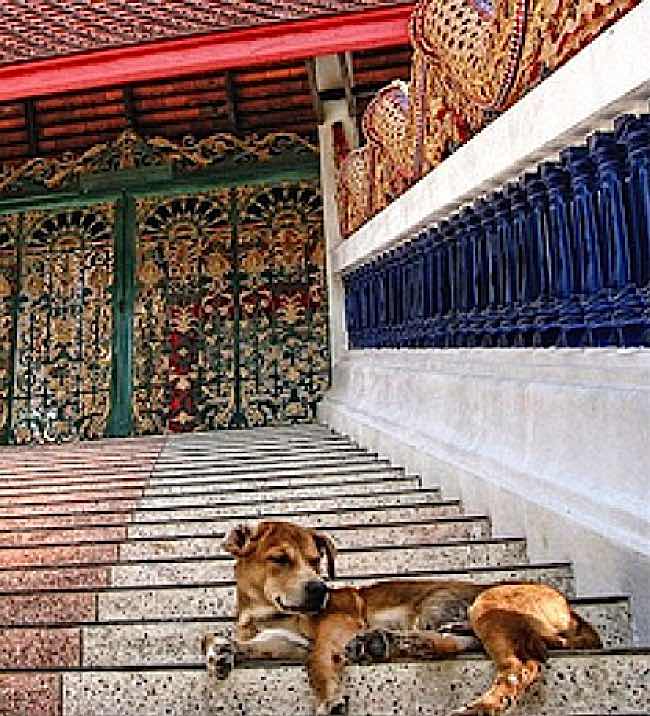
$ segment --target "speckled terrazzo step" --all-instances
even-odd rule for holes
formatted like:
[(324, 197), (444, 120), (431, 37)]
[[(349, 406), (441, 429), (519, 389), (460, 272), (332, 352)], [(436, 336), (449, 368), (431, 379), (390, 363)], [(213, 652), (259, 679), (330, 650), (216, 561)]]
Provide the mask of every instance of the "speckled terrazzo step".
[(382, 485), (388, 489), (372, 493), (359, 491), (353, 486), (332, 496), (309, 493), (295, 498), (288, 497), (282, 492), (278, 496), (265, 494), (266, 499), (253, 499), (246, 493), (240, 496), (235, 495), (224, 501), (209, 499), (205, 496), (189, 496), (187, 500), (163, 507), (143, 505), (132, 500), (104, 500), (100, 502), (80, 502), (51, 505), (0, 507), (0, 526), (18, 525), (24, 520), (40, 520), (77, 519), (96, 520), (95, 515), (133, 515), (134, 522), (165, 521), (187, 518), (218, 517), (225, 515), (247, 515), (250, 520), (265, 515), (269, 516), (291, 512), (308, 512), (320, 509), (363, 509), (368, 507), (389, 505), (410, 505), (426, 500), (440, 499), (440, 488), (421, 490), (418, 485), (406, 488), (401, 480), (393, 486)]
[[(211, 681), (202, 667), (113, 670), (84, 670), (76, 672), (21, 672), (0, 675), (0, 685), (15, 716), (41, 716), (47, 713), (60, 713), (64, 716), (127, 716), (134, 714), (145, 716), (235, 713), (269, 716), (276, 714), (310, 716), (313, 706), (304, 670), (301, 666), (280, 666), (260, 662), (235, 671), (224, 686)], [(650, 713), (650, 657), (647, 651), (627, 649), (607, 652), (554, 653), (544, 669), (542, 678), (516, 707), (508, 712), (513, 716), (562, 716), (622, 713), (641, 715)], [(473, 698), (486, 688), (492, 676), (492, 665), (480, 655), (469, 655), (452, 661), (407, 663), (348, 668), (345, 690), (349, 698), (349, 712), (355, 716), (408, 716), (425, 713), (434, 716), (444, 716)], [(36, 712), (28, 704), (38, 699), (50, 707)]]
[[(259, 519), (257, 513), (233, 512), (220, 518), (210, 514), (203, 514), (200, 507), (196, 509), (195, 517), (140, 524), (127, 522), (125, 515), (120, 524), (119, 515), (82, 515), (83, 519), (76, 521), (76, 516), (53, 518), (25, 518), (17, 520), (0, 520), (0, 546), (42, 543), (73, 543), (99, 539), (160, 538), (188, 535), (213, 535), (222, 533), (243, 521)], [(389, 505), (385, 507), (367, 508), (361, 510), (341, 509), (334, 511), (309, 511), (286, 513), (277, 517), (308, 526), (322, 528), (340, 525), (358, 525), (430, 520), (437, 520), (444, 517), (457, 517), (461, 515), (460, 501), (423, 501), (411, 506)]]
[(322, 462), (274, 464), (257, 469), (256, 465), (243, 468), (238, 467), (195, 471), (185, 470), (169, 473), (168, 477), (150, 478), (135, 474), (123, 476), (87, 475), (81, 480), (75, 480), (63, 475), (59, 480), (47, 479), (12, 483), (11, 487), (0, 488), (0, 504), (7, 503), (11, 497), (37, 496), (41, 500), (43, 495), (56, 494), (74, 494), (90, 491), (144, 488), (148, 486), (145, 495), (200, 491), (203, 485), (227, 484), (225, 485), (280, 483), (292, 479), (321, 480), (333, 475), (340, 479), (362, 475), (404, 474), (402, 469), (390, 467), (388, 461), (372, 461), (365, 457), (342, 462)]
[[(20, 627), (0, 628), (0, 669), (25, 668), (125, 667), (134, 664), (151, 666), (163, 664), (186, 665), (199, 663), (202, 659), (200, 644), (202, 636), (207, 632), (214, 632), (224, 636), (231, 636), (234, 624), (232, 617), (217, 618), (213, 616), (182, 622), (151, 621), (135, 623), (101, 623), (82, 626)], [(571, 600), (575, 609), (596, 627), (606, 648), (630, 646), (629, 600), (623, 597), (606, 598)]]
[[(70, 514), (0, 517), (0, 535), (43, 530), (76, 529), (80, 527), (108, 527), (130, 524), (148, 526), (164, 530), (167, 525), (172, 532), (186, 524), (191, 530), (191, 525), (231, 524), (235, 522), (258, 520), (268, 514), (278, 519), (304, 519), (313, 514), (314, 524), (324, 524), (329, 515), (350, 522), (354, 516), (358, 516), (357, 523), (362, 524), (380, 521), (394, 521), (400, 518), (382, 520), (380, 516), (383, 510), (405, 510), (412, 517), (417, 517), (416, 509), (423, 508), (426, 514), (435, 517), (458, 515), (462, 513), (462, 506), (459, 500), (440, 501), (440, 490), (414, 490), (398, 493), (381, 493), (377, 505), (369, 495), (349, 496), (350, 504), (342, 506), (338, 497), (318, 501), (324, 509), (314, 508), (314, 500), (281, 501), (264, 505), (264, 510), (260, 510), (256, 503), (230, 506), (226, 511), (219, 507), (204, 507), (197, 505), (193, 507), (168, 510), (141, 510), (135, 515), (130, 511), (75, 513)], [(138, 536), (137, 532), (131, 536)]]
[(102, 460), (101, 464), (79, 462), (75, 464), (59, 464), (38, 468), (13, 468), (4, 472), (14, 488), (42, 484), (63, 484), (95, 480), (119, 479), (129, 475), (139, 479), (144, 479), (150, 476), (171, 471), (173, 475), (179, 475), (186, 471), (200, 471), (206, 467), (211, 471), (225, 472), (235, 468), (241, 470), (254, 468), (257, 473), (267, 470), (290, 469), (292, 463), (303, 468), (312, 465), (345, 464), (350, 460), (374, 461), (376, 455), (350, 447), (344, 449), (292, 452), (281, 452), (253, 454), (248, 452), (242, 457), (241, 451), (224, 454), (206, 456), (189, 460), (181, 458), (165, 461), (158, 460), (155, 467), (132, 461), (106, 461)]
[[(209, 616), (229, 616), (234, 610), (232, 572), (224, 579), (218, 579), (210, 573), (187, 574), (187, 581), (182, 585), (172, 570), (177, 563), (167, 562), (169, 580), (156, 584), (143, 579), (133, 585), (116, 585), (109, 566), (12, 569), (0, 572), (2, 580), (0, 594), (0, 625), (63, 623), (75, 623), (79, 621), (96, 620), (99, 604), (110, 606), (115, 600), (111, 595), (123, 595), (131, 606), (130, 617), (115, 611), (117, 620), (134, 619), (138, 621), (154, 618), (146, 612), (147, 604), (165, 603), (166, 613), (159, 618), (193, 618)], [(405, 570), (399, 575), (411, 578), (422, 577), (436, 579), (470, 579), (483, 583), (512, 580), (550, 583), (570, 595), (574, 594), (573, 576), (569, 565), (561, 564), (507, 565), (499, 567), (470, 567), (433, 569), (430, 564), (427, 569), (410, 572)], [(392, 578), (395, 574), (374, 572), (363, 577), (345, 577), (335, 580), (335, 584), (359, 584), (378, 579)], [(95, 595), (88, 589), (98, 589), (102, 594)], [(75, 616), (75, 607), (80, 607), (80, 615)], [(197, 608), (208, 610), (196, 612)]]
[(227, 504), (235, 502), (267, 500), (289, 500), (302, 497), (319, 495), (323, 496), (344, 495), (351, 492), (366, 492), (370, 494), (400, 489), (414, 489), (420, 486), (419, 478), (406, 476), (398, 469), (379, 468), (368, 472), (352, 472), (340, 475), (313, 476), (303, 487), (290, 487), (264, 483), (263, 489), (242, 481), (226, 485), (218, 482), (187, 487), (186, 494), (169, 494), (169, 490), (160, 495), (158, 490), (143, 499), (144, 488), (96, 489), (22, 495), (0, 498), (0, 517), (16, 514), (29, 514), (41, 512), (70, 512), (76, 507), (80, 510), (104, 508), (108, 512), (123, 501), (131, 502), (138, 500), (138, 507), (171, 507), (179, 505), (192, 505), (198, 502), (205, 504)]

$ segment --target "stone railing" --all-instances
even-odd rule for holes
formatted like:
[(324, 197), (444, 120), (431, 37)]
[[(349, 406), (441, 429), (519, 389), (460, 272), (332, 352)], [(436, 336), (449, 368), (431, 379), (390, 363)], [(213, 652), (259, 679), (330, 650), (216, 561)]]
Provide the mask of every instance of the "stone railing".
[(624, 115), (617, 120), (614, 132), (595, 132), (585, 145), (566, 148), (557, 162), (544, 162), (536, 170), (419, 234), (418, 238), (345, 275), (347, 329), (351, 348), (411, 347), (650, 346), (650, 116)]

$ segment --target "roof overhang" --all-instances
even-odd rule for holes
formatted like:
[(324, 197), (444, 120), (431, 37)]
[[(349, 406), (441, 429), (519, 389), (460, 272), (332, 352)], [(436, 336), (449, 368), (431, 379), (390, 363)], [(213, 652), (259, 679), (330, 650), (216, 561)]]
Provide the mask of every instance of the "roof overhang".
[(98, 51), (0, 67), (0, 101), (5, 101), (110, 86), (258, 65), (347, 51), (393, 46), (408, 41), (408, 22), (415, 3), (392, 8), (344, 14), (323, 18), (270, 25), (242, 30), (221, 32), (177, 40), (155, 42), (122, 48)]

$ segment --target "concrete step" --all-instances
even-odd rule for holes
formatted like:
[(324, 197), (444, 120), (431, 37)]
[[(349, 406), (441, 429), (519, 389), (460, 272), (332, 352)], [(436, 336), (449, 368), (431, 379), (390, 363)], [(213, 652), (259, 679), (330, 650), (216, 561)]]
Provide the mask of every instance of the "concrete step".
[[(164, 540), (223, 539), (227, 530), (240, 522), (231, 519), (220, 522), (200, 521), (195, 522), (132, 527), (129, 532), (126, 525), (69, 529), (62, 528), (13, 532), (0, 532), (0, 565), (2, 561), (2, 548), (25, 547), (38, 549), (50, 546), (61, 546), (90, 543), (101, 544), (114, 542), (139, 544), (138, 540), (155, 540), (159, 549), (166, 550)], [(414, 510), (409, 518), (398, 508), (394, 514), (388, 512), (387, 517), (395, 518), (370, 523), (358, 518), (344, 520), (342, 515), (334, 515), (331, 523), (323, 524), (322, 528), (331, 533), (339, 546), (351, 546), (351, 541), (350, 532), (363, 531), (365, 544), (397, 543), (419, 539), (423, 541), (457, 539), (488, 538), (490, 534), (490, 522), (486, 517), (469, 515), (440, 517), (434, 510), (423, 509), (424, 514), (419, 514)], [(304, 515), (301, 520), (294, 518), (290, 520), (311, 527), (314, 523)]]
[[(108, 562), (92, 565), (71, 565), (7, 568), (0, 570), (0, 625), (3, 619), (14, 620), (5, 623), (22, 623), (20, 610), (28, 610), (30, 614), (49, 614), (52, 610), (74, 616), (75, 605), (81, 604), (83, 613), (96, 611), (99, 601), (91, 594), (71, 594), (94, 589), (115, 592), (155, 590), (156, 594), (149, 594), (147, 599), (191, 601), (205, 598), (205, 594), (191, 591), (201, 589), (217, 596), (219, 601), (223, 595), (212, 590), (232, 586), (232, 564), (229, 570), (221, 560), (169, 560), (156, 563), (149, 562), (127, 565)], [(402, 576), (427, 574), (434, 578), (455, 575), (454, 579), (477, 579), (489, 582), (513, 580), (520, 581), (546, 581), (570, 595), (574, 594), (571, 570), (565, 564), (531, 565), (514, 563), (496, 567), (478, 565), (474, 567), (443, 567), (436, 571), (432, 571), (437, 565), (428, 564), (422, 569), (410, 571), (405, 569), (398, 573)], [(373, 571), (357, 577), (350, 573), (343, 578), (361, 580), (390, 578), (395, 574)], [(168, 598), (158, 592), (177, 588), (178, 593)], [(28, 623), (33, 618), (44, 624), (40, 616), (26, 618)], [(384, 565), (379, 559), (377, 565)]]
[(115, 457), (110, 459), (98, 459), (91, 461), (42, 461), (29, 465), (23, 464), (0, 471), (0, 475), (4, 475), (19, 484), (60, 479), (74, 480), (89, 474), (101, 476), (119, 476), (123, 473), (131, 473), (139, 476), (152, 474), (152, 465), (155, 460), (154, 472), (170, 470), (176, 472), (189, 468), (199, 469), (203, 466), (218, 468), (236, 467), (274, 465), (295, 462), (306, 464), (312, 462), (337, 461), (365, 457), (366, 461), (375, 458), (375, 454), (345, 443), (340, 445), (289, 449), (274, 445), (272, 450), (255, 450), (248, 448), (232, 448), (190, 456), (179, 454), (157, 459), (153, 455), (149, 462), (142, 460)]
[[(221, 617), (212, 616), (181, 621), (163, 621), (121, 622), (109, 621), (95, 624), (40, 627), (27, 626), (0, 628), (0, 670), (10, 668), (26, 668), (127, 667), (133, 664), (152, 666), (161, 664), (192, 665), (202, 661), (200, 642), (205, 632), (214, 632), (224, 636), (232, 636), (234, 625), (232, 613)], [(606, 648), (629, 646), (631, 634), (628, 598), (623, 597), (572, 599), (573, 607), (594, 625), (601, 637)]]
[[(221, 550), (222, 539), (200, 537), (186, 540), (142, 541), (101, 544), (77, 544), (58, 546), (7, 548), (0, 550), (4, 564), (11, 565), (0, 569), (0, 577), (18, 569), (38, 570), (69, 566), (112, 567), (113, 585), (183, 583), (221, 579), (230, 579), (235, 561)], [(352, 546), (340, 548), (337, 558), (337, 568), (341, 574), (362, 575), (376, 569), (376, 561), (380, 559), (384, 569), (390, 566), (396, 575), (409, 570), (430, 569), (432, 565), (456, 568), (471, 566), (495, 566), (522, 563), (526, 561), (526, 547), (524, 539), (459, 539), (443, 542), (390, 544), (377, 546), (360, 544), (361, 539), (373, 539), (351, 531), (346, 536)]]
[(135, 474), (114, 477), (87, 474), (84, 480), (71, 481), (66, 477), (56, 480), (12, 483), (11, 487), (0, 487), (0, 504), (9, 504), (11, 497), (36, 496), (104, 490), (145, 488), (149, 486), (149, 494), (167, 494), (200, 489), (200, 485), (217, 483), (222, 484), (259, 482), (264, 483), (291, 478), (315, 479), (324, 478), (331, 475), (340, 476), (389, 472), (393, 474), (403, 474), (403, 470), (390, 467), (389, 461), (377, 461), (365, 458), (341, 461), (275, 464), (259, 469), (253, 465), (244, 467), (217, 469), (213, 468), (199, 471), (183, 470), (169, 473), (169, 477), (150, 478)]
[(56, 513), (85, 510), (103, 508), (108, 511), (123, 505), (132, 510), (137, 501), (138, 508), (187, 506), (199, 501), (203, 504), (229, 504), (243, 501), (286, 500), (317, 495), (326, 496), (342, 495), (352, 492), (365, 492), (369, 494), (400, 489), (414, 489), (420, 486), (419, 478), (406, 476), (398, 469), (380, 469), (370, 471), (318, 476), (308, 479), (303, 487), (289, 487), (287, 483), (278, 485), (264, 483), (264, 489), (241, 480), (227, 485), (220, 483), (208, 483), (188, 488), (187, 494), (175, 494), (171, 492), (157, 490), (144, 497), (144, 488), (102, 488), (94, 490), (15, 496), (0, 498), (0, 518), (12, 515), (29, 515), (35, 513)]
[(362, 509), (390, 505), (412, 505), (421, 502), (441, 499), (439, 489), (420, 490), (417, 486), (403, 489), (403, 481), (398, 481), (393, 487), (374, 494), (358, 490), (353, 484), (347, 492), (332, 496), (309, 493), (295, 498), (288, 498), (284, 493), (267, 495), (267, 499), (247, 499), (247, 495), (233, 496), (228, 503), (218, 500), (214, 503), (203, 496), (195, 497), (181, 503), (163, 507), (153, 506), (145, 507), (133, 500), (103, 500), (99, 502), (83, 502), (29, 507), (21, 506), (0, 508), (0, 526), (10, 529), (19, 526), (27, 521), (31, 524), (62, 524), (69, 524), (69, 520), (84, 520), (92, 524), (97, 516), (114, 515), (126, 516), (127, 520), (138, 523), (147, 522), (173, 521), (179, 519), (205, 519), (224, 516), (224, 505), (228, 506), (227, 515), (255, 520), (259, 517), (324, 510)]
[[(0, 687), (14, 716), (34, 716), (33, 703), (47, 704), (47, 709), (37, 713), (59, 713), (64, 716), (127, 716), (135, 713), (145, 716), (207, 714), (254, 714), (260, 716), (279, 714), (311, 715), (313, 704), (303, 667), (255, 662), (234, 671), (224, 686), (209, 679), (202, 665), (177, 667), (147, 668), (134, 665), (125, 670), (103, 669), (52, 672), (34, 671), (4, 672), (0, 678)], [(650, 651), (623, 649), (603, 652), (554, 653), (544, 670), (542, 679), (509, 714), (513, 716), (562, 716), (622, 713), (640, 715), (650, 713)], [(467, 655), (452, 661), (403, 663), (349, 668), (346, 676), (345, 691), (349, 699), (349, 712), (355, 716), (413, 716), (425, 713), (434, 716), (443, 716), (474, 698), (488, 686), (492, 676), (492, 664), (480, 655)]]
[[(194, 517), (173, 520), (145, 521), (141, 524), (135, 523), (125, 515), (119, 520), (120, 514), (75, 515), (57, 518), (26, 518), (15, 520), (0, 520), (0, 546), (13, 546), (40, 543), (63, 543), (93, 541), (98, 539), (157, 538), (186, 536), (213, 535), (222, 533), (245, 520), (258, 520), (258, 513), (247, 513), (244, 508), (240, 514), (231, 512), (219, 518), (209, 510), (205, 514), (202, 508), (197, 508)], [(461, 506), (459, 501), (423, 501), (411, 506), (390, 505), (359, 510), (314, 511), (286, 513), (275, 518), (292, 521), (307, 526), (325, 529), (331, 526), (355, 525), (434, 520), (446, 517), (461, 517)], [(425, 493), (422, 497), (436, 497), (438, 493)]]

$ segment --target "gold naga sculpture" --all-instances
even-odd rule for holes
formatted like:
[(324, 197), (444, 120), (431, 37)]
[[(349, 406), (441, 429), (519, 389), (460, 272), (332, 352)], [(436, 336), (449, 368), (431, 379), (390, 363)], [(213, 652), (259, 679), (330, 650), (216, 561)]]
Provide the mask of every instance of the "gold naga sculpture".
[(411, 19), (410, 36), (413, 49), (410, 83), (396, 81), (381, 89), (366, 109), (361, 122), (367, 145), (349, 153), (340, 163), (338, 182), (338, 202), (342, 236), (347, 237), (511, 105), (636, 4), (640, 0), (418, 0)]

